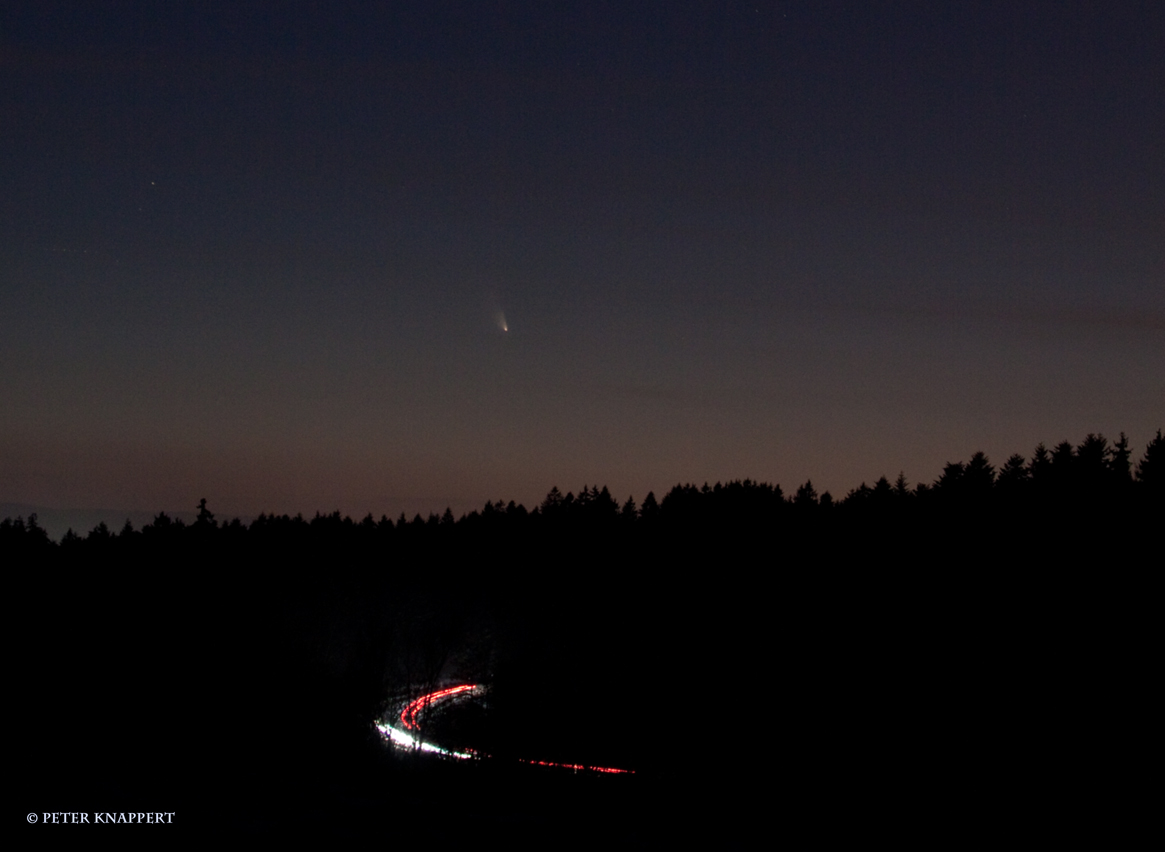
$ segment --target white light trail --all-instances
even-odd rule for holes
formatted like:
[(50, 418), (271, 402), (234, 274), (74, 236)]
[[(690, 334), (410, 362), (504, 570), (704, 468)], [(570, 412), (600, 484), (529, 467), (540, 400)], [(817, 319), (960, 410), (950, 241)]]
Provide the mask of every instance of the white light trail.
[[(396, 747), (412, 751), (420, 751), (458, 759), (479, 759), (484, 756), (470, 751), (458, 751), (447, 749), (422, 740), (419, 734), (420, 726), (418, 715), (438, 702), (460, 695), (478, 695), (484, 691), (482, 686), (466, 684), (434, 691), (407, 703), (400, 709), (399, 718), (405, 729), (398, 728), (383, 722), (376, 724), (377, 729)], [(626, 770), (617, 768), (568, 764), (538, 760), (529, 760), (518, 758), (520, 762), (532, 765), (602, 773), (625, 774), (634, 774), (634, 770)]]

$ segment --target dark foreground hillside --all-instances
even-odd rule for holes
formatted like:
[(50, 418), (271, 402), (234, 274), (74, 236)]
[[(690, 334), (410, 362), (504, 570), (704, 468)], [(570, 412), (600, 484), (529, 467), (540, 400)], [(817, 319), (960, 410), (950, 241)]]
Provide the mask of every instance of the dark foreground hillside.
[[(778, 487), (749, 482), (675, 489), (662, 500), (619, 506), (603, 488), (550, 497), (536, 510), (496, 504), (458, 520), (261, 517), (250, 525), (218, 522), (204, 503), (199, 522), (185, 527), (162, 516), (143, 530), (96, 531), (53, 544), (30, 523), (5, 521), (1, 537), (20, 627), (14, 688), (21, 802), (30, 811), (177, 811), (189, 830), (454, 837), (473, 830), (509, 837), (528, 832), (659, 835), (706, 829), (722, 833), (762, 821), (788, 833), (922, 833), (935, 819), (974, 832), (1002, 819), (1069, 821), (1112, 832), (1147, 794), (1129, 781), (1147, 748), (1160, 594), (1161, 440), (1138, 463), (1091, 436), (1084, 444), (1009, 462), (998, 473), (982, 456), (948, 468), (932, 487), (862, 486), (843, 500), (822, 499), (808, 483), (788, 499)], [(433, 722), (439, 734), (493, 755), (491, 760), (457, 764), (386, 748), (371, 724), (390, 710), (389, 698), (452, 682), (483, 683), (487, 697)], [(519, 759), (631, 768), (635, 775), (603, 776), (523, 765)]]

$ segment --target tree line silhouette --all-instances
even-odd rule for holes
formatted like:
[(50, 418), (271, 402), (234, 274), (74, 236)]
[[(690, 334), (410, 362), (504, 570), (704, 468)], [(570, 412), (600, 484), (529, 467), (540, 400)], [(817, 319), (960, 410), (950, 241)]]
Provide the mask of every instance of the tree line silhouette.
[(219, 524), (204, 498), (192, 525), (162, 513), (138, 531), (128, 522), (115, 534), (103, 521), (82, 537), (71, 529), (55, 544), (33, 515), (0, 521), (0, 548), (6, 553), (44, 556), (55, 549), (62, 555), (123, 552), (136, 547), (180, 546), (178, 542), (238, 546), (245, 538), (269, 545), (281, 537), (300, 546), (333, 546), (345, 541), (364, 546), (431, 544), (443, 538), (480, 534), (533, 534), (576, 530), (588, 535), (630, 530), (676, 532), (693, 528), (744, 531), (787, 518), (833, 518), (855, 522), (908, 516), (955, 517), (969, 511), (1014, 515), (1078, 514), (1104, 506), (1134, 513), (1159, 507), (1165, 490), (1165, 442), (1159, 429), (1135, 467), (1126, 435), (1111, 444), (1103, 435), (1090, 434), (1076, 447), (1066, 440), (1049, 449), (1040, 443), (1029, 459), (1015, 453), (997, 470), (981, 451), (965, 462), (947, 463), (937, 481), (910, 486), (902, 474), (892, 483), (883, 475), (871, 487), (864, 482), (840, 499), (816, 490), (810, 479), (786, 497), (781, 486), (746, 479), (710, 485), (677, 484), (660, 501), (650, 492), (639, 505), (632, 496), (620, 505), (605, 486), (585, 486), (576, 494), (553, 487), (541, 504), (531, 510), (514, 502), (488, 502), (480, 509), (455, 518), (450, 508), (440, 515), (375, 519), (370, 513), (358, 522), (337, 512), (312, 517), (261, 514), (248, 525), (237, 519)]

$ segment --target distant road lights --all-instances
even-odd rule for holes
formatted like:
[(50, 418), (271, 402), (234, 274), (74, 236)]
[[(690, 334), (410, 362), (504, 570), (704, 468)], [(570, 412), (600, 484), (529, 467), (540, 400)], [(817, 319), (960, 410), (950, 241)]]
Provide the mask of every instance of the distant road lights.
[[(479, 759), (489, 755), (480, 755), (475, 750), (455, 751), (426, 742), (420, 738), (418, 715), (436, 703), (455, 696), (479, 694), (484, 690), (479, 684), (464, 684), (428, 693), (406, 704), (399, 715), (403, 730), (384, 723), (376, 724), (377, 729), (396, 746), (404, 749), (421, 751), (459, 759)], [(634, 774), (633, 770), (536, 760), (518, 758), (519, 762), (531, 765), (569, 769), (575, 772), (586, 771), (610, 774)]]

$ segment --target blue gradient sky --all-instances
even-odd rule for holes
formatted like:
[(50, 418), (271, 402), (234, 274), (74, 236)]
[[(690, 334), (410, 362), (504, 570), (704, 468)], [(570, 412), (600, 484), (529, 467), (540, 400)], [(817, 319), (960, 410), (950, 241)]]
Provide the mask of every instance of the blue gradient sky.
[(793, 488), (807, 478), (837, 494), (883, 474), (932, 481), (945, 463), (984, 449), (996, 462), (1039, 443), (1127, 431), (1138, 454), (1165, 418), (1165, 17), (1160, 4), (1008, 3), (424, 3), (185, 4), (16, 3), (0, 10), (0, 501), (57, 508), (191, 509), (203, 495), (220, 514), (469, 510), (489, 498), (538, 503), (552, 485), (608, 484), (620, 500), (676, 484), (753, 477)]

